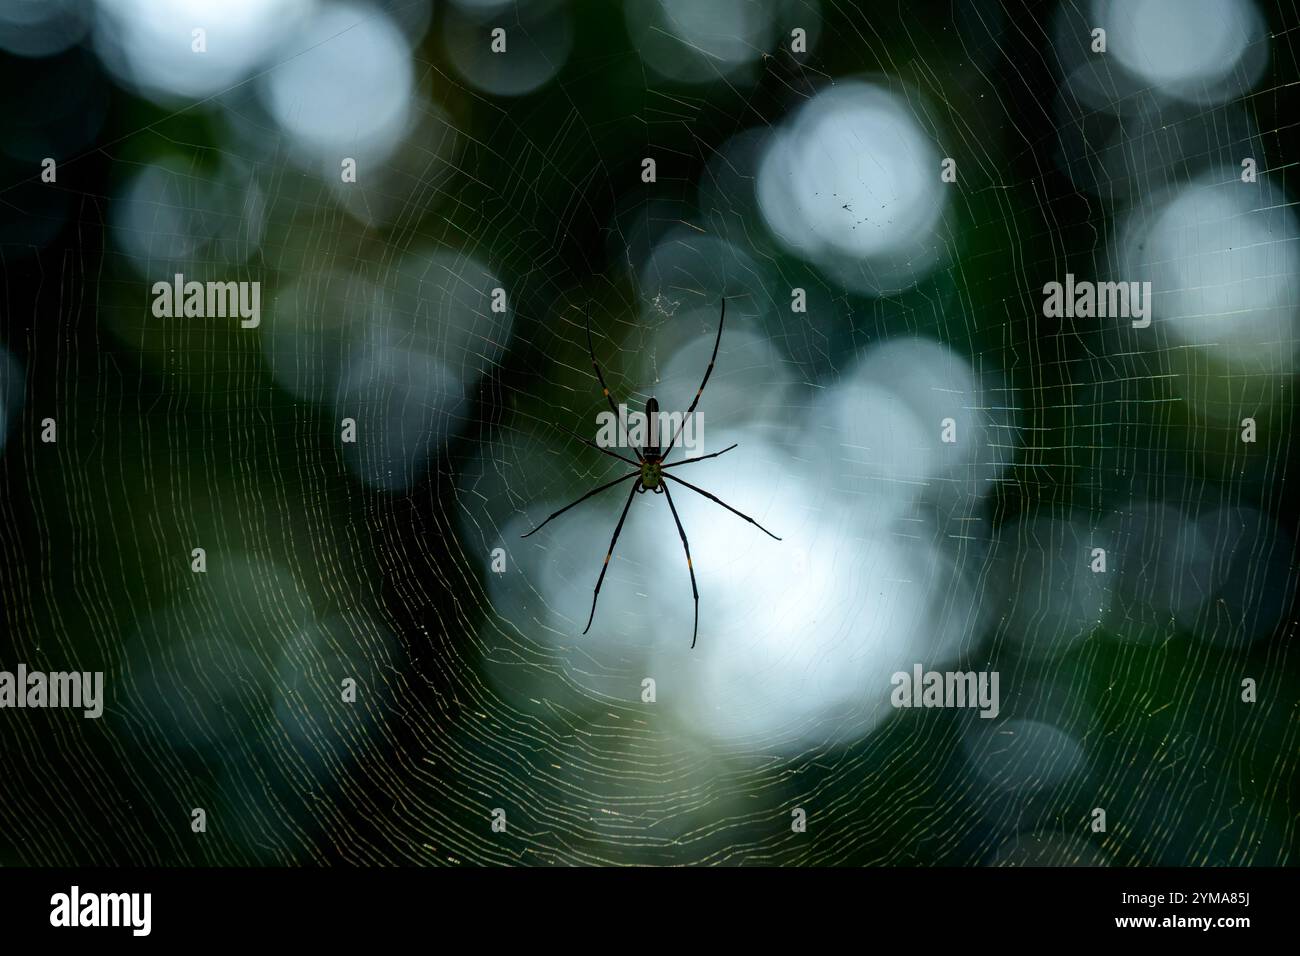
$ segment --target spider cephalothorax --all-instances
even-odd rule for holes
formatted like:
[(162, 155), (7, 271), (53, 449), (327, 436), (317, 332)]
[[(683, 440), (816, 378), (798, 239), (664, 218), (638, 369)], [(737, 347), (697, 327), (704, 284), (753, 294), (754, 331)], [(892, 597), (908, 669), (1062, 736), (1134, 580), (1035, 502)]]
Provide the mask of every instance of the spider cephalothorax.
[(640, 491), (650, 490), (656, 493), (663, 493), (665, 487), (663, 482), (662, 465), (661, 458), (646, 456), (641, 463)]
[[(551, 520), (585, 500), (629, 479), (636, 478), (614, 532), (595, 587), (591, 611), (584, 633), (590, 630), (601, 586), (633, 498), (647, 490), (664, 495), (670, 508), (683, 545), (695, 602), (695, 623), (692, 642), (693, 649), (698, 633), (699, 596), (687, 538), (669, 491), (668, 481), (675, 482), (711, 500), (754, 525), (776, 540), (781, 540), (753, 519), (722, 501), (712, 494), (669, 473), (667, 469), (719, 456), (735, 448), (735, 444), (718, 452), (668, 463), (666, 459), (671, 452), (684, 423), (695, 411), (716, 362), (726, 311), (726, 298), (722, 302), (718, 331), (712, 355), (701, 384), (692, 402), (665, 449), (659, 448), (657, 426), (659, 407), (653, 396), (646, 402), (646, 415), (650, 425), (650, 437), (644, 447), (632, 449), (637, 457), (636, 461), (579, 436), (584, 443), (606, 455), (623, 461), (637, 469), (598, 487), (551, 515), (536, 528), (521, 537), (527, 537), (535, 533)], [(594, 353), (588, 311), (586, 327), (590, 355), (597, 378), (611, 410), (618, 420), (619, 414)]]

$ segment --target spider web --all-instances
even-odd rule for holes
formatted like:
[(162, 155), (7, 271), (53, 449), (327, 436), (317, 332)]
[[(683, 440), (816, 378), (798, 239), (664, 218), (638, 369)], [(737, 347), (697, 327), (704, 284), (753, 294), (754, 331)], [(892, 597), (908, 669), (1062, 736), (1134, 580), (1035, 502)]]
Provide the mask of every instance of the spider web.
[[(1169, 101), (1087, 52), (1092, 10), (934, 4), (868, 13), (849, 3), (772, 2), (761, 35), (592, 3), (500, 13), (528, 69), (558, 71), (527, 97), (488, 94), (523, 77), (477, 56), (488, 22), (448, 9), (413, 52), (415, 122), (390, 154), (359, 152), (356, 185), (303, 162), (249, 83), (116, 137), (105, 130), (58, 184), (66, 238), (36, 254), (7, 238), (6, 271), (32, 292), (7, 291), (5, 342), (26, 369), (27, 395), (3, 456), (5, 663), (106, 671), (103, 721), (29, 711), (0, 735), (0, 759), (21, 770), (0, 783), (0, 861), (24, 863), (1281, 864), (1292, 858), (1297, 674), (1287, 652), (1295, 571), (1288, 497), (1295, 325), (1240, 326), (1227, 356), (1168, 331), (1193, 292), (1228, 315), (1257, 284), (1281, 281), (1283, 308), (1300, 308), (1290, 263), (1295, 6), (1269, 11), (1266, 71), (1225, 102)], [(680, 486), (673, 489), (700, 586), (698, 647), (686, 561), (665, 500), (635, 498), (585, 637), (592, 590), (628, 490), (610, 490), (521, 541), (547, 515), (627, 468), (581, 444), (606, 406), (589, 365), (583, 315), (590, 303), (595, 349), (617, 401), (684, 411), (706, 368), (724, 296), (728, 323), (702, 405), (705, 453), (740, 448), (679, 472), (782, 536), (780, 543)], [(764, 203), (777, 143), (795, 155), (844, 91), (925, 148), (924, 224), (886, 189), (839, 195), (836, 183), (879, 182), (855, 157), (893, 156), (892, 138), (831, 152), (789, 175), (816, 216), (802, 245)], [(1227, 277), (1248, 291), (1225, 304), (1204, 291), (1204, 223), (1163, 259), (1147, 254), (1181, 189), (1222, 198), (1245, 155), (1258, 159), (1261, 198), (1208, 221), (1227, 239), (1267, 234), (1262, 265)], [(1042, 318), (1042, 285), (1070, 273), (1100, 279), (1159, 275), (1153, 325)], [(197, 281), (261, 280), (263, 326), (153, 319), (144, 290), (178, 271)], [(891, 707), (891, 675), (913, 668), (999, 672), (1000, 714)], [(11, 211), (44, 212), (45, 192), (7, 191)], [(45, 414), (61, 423), (57, 445), (35, 439)], [(792, 27), (809, 30), (809, 53), (790, 53)], [(195, 806), (212, 821), (201, 837), (185, 827)], [(939, 182), (942, 157), (956, 158), (957, 183)], [(1245, 416), (1258, 420), (1258, 443), (1239, 441)], [(1241, 702), (1244, 677), (1259, 682), (1259, 702)], [(207, 573), (191, 573), (193, 547), (206, 550)], [(356, 680), (356, 703), (340, 703), (342, 680)], [(1108, 831), (1090, 830), (1094, 808), (1107, 809)]]

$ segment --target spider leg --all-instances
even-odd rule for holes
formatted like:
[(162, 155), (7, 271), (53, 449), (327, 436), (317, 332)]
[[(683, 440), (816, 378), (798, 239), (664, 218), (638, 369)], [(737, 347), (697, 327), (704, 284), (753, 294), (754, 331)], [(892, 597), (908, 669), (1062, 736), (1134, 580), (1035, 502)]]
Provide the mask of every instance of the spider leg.
[(691, 580), (694, 602), (694, 626), (691, 646), (694, 650), (698, 634), (698, 621), (699, 595), (690, 554), (688, 540), (666, 484), (662, 486), (680, 536), (685, 551), (688, 569)]
[(726, 448), (721, 451), (706, 455), (686, 459), (676, 462), (661, 465), (661, 469), (700, 461), (711, 458), (717, 457), (737, 447), (739, 444), (734, 444)]
[(663, 477), (681, 484), (713, 501), (757, 527), (766, 534), (778, 541), (782, 540), (753, 519), (722, 501), (714, 495), (673, 475), (662, 474)]
[(668, 445), (662, 454), (661, 459), (666, 459), (686, 421), (694, 411), (697, 406), (714, 367), (720, 342), (726, 310), (726, 300), (724, 296), (721, 305), (721, 312), (718, 331), (712, 355), (701, 384), (693, 401), (679, 424)]
[(602, 585), (609, 563), (631, 504), (639, 486), (639, 482), (633, 486), (612, 537), (610, 545), (604, 560), (600, 574), (594, 590), (592, 607), (587, 624), (584, 629), (583, 634), (588, 632), (592, 623), (600, 589)]
[(526, 538), (537, 532), (550, 521), (591, 497), (621, 482), (640, 474), (639, 470), (610, 481), (585, 494), (575, 501), (552, 514), (533, 530), (521, 536), (521, 538)]
[(601, 446), (585, 438), (574, 430), (570, 429), (571, 435), (590, 447), (604, 454), (618, 459), (635, 467), (639, 467), (639, 463), (633, 460)]
[[(589, 354), (597, 377), (605, 397), (616, 420), (620, 422), (620, 434), (626, 446), (628, 444), (627, 437), (623, 431), (617, 408), (604, 378), (603, 373), (595, 357), (590, 325), (590, 303), (588, 303), (586, 314), (586, 333), (589, 349)], [(639, 450), (633, 449), (639, 462), (644, 460)]]

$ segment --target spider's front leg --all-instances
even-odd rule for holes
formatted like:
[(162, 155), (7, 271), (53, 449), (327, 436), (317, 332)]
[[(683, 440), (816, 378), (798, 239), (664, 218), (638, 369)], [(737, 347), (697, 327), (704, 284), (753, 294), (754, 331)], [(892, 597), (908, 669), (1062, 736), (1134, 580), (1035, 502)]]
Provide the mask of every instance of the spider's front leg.
[(628, 497), (621, 515), (615, 529), (608, 549), (594, 590), (591, 610), (587, 624), (583, 631), (584, 635), (589, 631), (592, 623), (601, 587), (631, 504), (639, 490), (642, 490), (639, 480), (633, 487)]

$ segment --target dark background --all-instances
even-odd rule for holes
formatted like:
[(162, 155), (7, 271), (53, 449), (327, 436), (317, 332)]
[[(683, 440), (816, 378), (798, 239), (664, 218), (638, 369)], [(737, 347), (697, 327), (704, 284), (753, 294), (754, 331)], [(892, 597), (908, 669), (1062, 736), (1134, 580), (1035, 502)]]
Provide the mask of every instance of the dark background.
[[(787, 5), (780, 16), (820, 23), (806, 58), (775, 47), (742, 76), (707, 84), (676, 83), (645, 68), (615, 3), (572, 3), (573, 47), (557, 76), (525, 97), (490, 96), (459, 75), (446, 50), (454, 10), (440, 3), (412, 50), (414, 76), (461, 138), (455, 161), (435, 173), (386, 158), (378, 190), (403, 211), (379, 223), (354, 218), (271, 130), (251, 149), (230, 117), (255, 115), (253, 83), (199, 101), (150, 99), (107, 70), (88, 40), (49, 57), (1, 56), (0, 339), (17, 369), (3, 374), (6, 439), (0, 459), (0, 667), (105, 670), (108, 704), (99, 722), (64, 712), (0, 711), (0, 862), (11, 865), (521, 863), (1286, 864), (1295, 845), (1297, 667), (1289, 643), (1294, 627), (1293, 381), (1245, 373), (1236, 383), (1263, 436), (1244, 459), (1233, 419), (1164, 404), (1176, 349), (1129, 355), (1124, 339), (1096, 325), (1060, 330), (1037, 320), (1042, 283), (1102, 262), (1123, 186), (1105, 175), (1088, 191), (1078, 169), (1102, 162), (1113, 128), (1061, 92), (1069, 6), (925, 3)], [(549, 634), (497, 608), (485, 555), (506, 533), (489, 523), (575, 497), (607, 472), (564, 432), (599, 409), (578, 311), (590, 300), (613, 389), (639, 403), (651, 389), (630, 357), (648, 351), (671, 317), (646, 317), (654, 292), (630, 269), (681, 221), (733, 239), (767, 268), (770, 307), (751, 311), (798, 390), (791, 421), (876, 344), (921, 335), (1001, 371), (1018, 408), (1010, 476), (976, 506), (986, 543), (1017, 520), (1067, 509), (1125, 515), (1135, 494), (1197, 513), (1214, 502), (1268, 515), (1282, 536), (1265, 541), (1225, 528), (1214, 549), (1229, 558), (1218, 626), (1127, 618), (1046, 659), (1017, 655), (1004, 627), (1016, 612), (996, 585), (1016, 559), (989, 547), (976, 591), (991, 622), (966, 645), (963, 662), (1002, 670), (1005, 714), (1030, 687), (1042, 690), (1026, 714), (1045, 715), (1087, 754), (1082, 770), (1035, 783), (1034, 762), (1053, 763), (1054, 751), (1019, 756), (1029, 785), (999, 782), (997, 746), (973, 751), (963, 740), (980, 722), (967, 712), (907, 710), (862, 734), (699, 743), (668, 717), (645, 716), (634, 665), (622, 701), (575, 680)], [(947, 263), (911, 287), (873, 297), (752, 235), (763, 230), (736, 181), (705, 192), (722, 145), (745, 130), (773, 128), (829, 84), (863, 73), (919, 91), (962, 176), (946, 225)], [(483, 372), (442, 405), (393, 387), (362, 407), (359, 422), (389, 421), (394, 401), (438, 437), (410, 481), (385, 489), (346, 456), (331, 408), (285, 390), (261, 348), (294, 277), (357, 266), (382, 289), (405, 253), (431, 249), (488, 263), (511, 297), (509, 340), (445, 338), (447, 363)], [(262, 281), (264, 325), (255, 335), (221, 322), (163, 324), (149, 315), (148, 286), (113, 235), (114, 211), (134, 173), (166, 159), (197, 183), (235, 159), (266, 201), (264, 237), (242, 262), (197, 261), (189, 273)], [(1282, 193), (1294, 193), (1295, 4), (1266, 5), (1269, 65), (1250, 93), (1228, 105), (1167, 108), (1188, 150), (1155, 169), (1163, 185), (1251, 154)], [(579, 578), (594, 575), (612, 515), (594, 516)], [(817, 305), (804, 317), (783, 309), (789, 286), (806, 286)], [(729, 285), (702, 280), (690, 292), (704, 316)], [(353, 708), (335, 706), (339, 675), (356, 675), (363, 692)], [(205, 546), (212, 570), (197, 582), (188, 553)], [(57, 184), (38, 181), (43, 155), (60, 157)], [(474, 316), (444, 302), (454, 328), (478, 330)], [(638, 181), (644, 155), (658, 156), (659, 182)], [(790, 832), (790, 808), (809, 809), (808, 833)], [(1259, 702), (1239, 702), (1241, 677), (1259, 681)], [(510, 831), (491, 832), (494, 807), (508, 807)], [(58, 421), (57, 445), (38, 440), (44, 417)], [(670, 577), (661, 600), (682, 600), (686, 581)], [(207, 810), (208, 833), (190, 832), (192, 808)], [(1111, 818), (1105, 835), (1087, 828), (1097, 806)], [(1141, 606), (1148, 578), (1126, 585)]]

